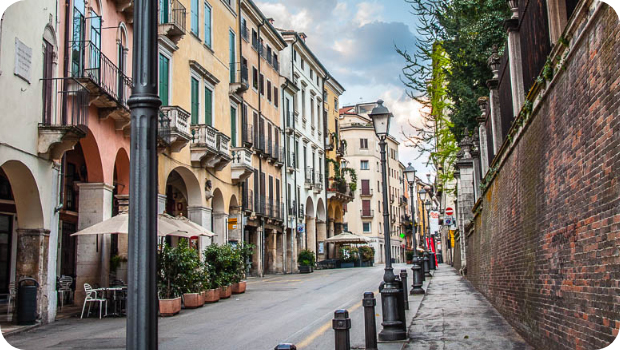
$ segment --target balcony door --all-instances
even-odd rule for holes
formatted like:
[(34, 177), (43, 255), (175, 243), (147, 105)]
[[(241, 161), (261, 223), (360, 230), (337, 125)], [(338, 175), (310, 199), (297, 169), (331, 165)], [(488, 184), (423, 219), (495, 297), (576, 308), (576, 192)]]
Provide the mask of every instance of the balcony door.
[(166, 23), (169, 23), (169, 0), (160, 0), (160, 7), (159, 5), (160, 11), (160, 23), (162, 24)]
[(74, 0), (73, 21), (72, 50), (72, 72), (73, 76), (81, 76), (83, 72), (84, 67), (85, 27), (85, 5), (84, 0)]
[(161, 54), (159, 56), (159, 95), (162, 102), (162, 106), (169, 106), (169, 68), (170, 62), (169, 58)]
[(191, 80), (191, 125), (199, 125), (199, 81), (192, 77)]
[(100, 72), (101, 64), (101, 17), (92, 10), (91, 25), (90, 35), (89, 56), (89, 69), (90, 73), (95, 80), (99, 83), (101, 83), (101, 70)]
[(361, 180), (362, 188), (362, 195), (369, 195), (370, 193), (370, 185), (369, 180)]

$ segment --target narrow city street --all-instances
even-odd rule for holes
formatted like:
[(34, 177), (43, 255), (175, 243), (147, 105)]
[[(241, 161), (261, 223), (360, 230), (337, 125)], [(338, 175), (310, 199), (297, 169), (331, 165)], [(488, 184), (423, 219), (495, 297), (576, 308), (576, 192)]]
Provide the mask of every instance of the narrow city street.
[[(356, 268), (315, 271), (311, 274), (279, 275), (249, 281), (247, 292), (194, 310), (185, 310), (173, 317), (159, 319), (159, 340), (161, 349), (271, 349), (280, 342), (294, 342), (299, 349), (333, 349), (333, 333), (331, 325), (334, 310), (343, 308), (351, 312), (352, 326), (351, 338), (353, 347), (363, 345), (363, 312), (361, 301), (364, 291), (376, 291), (382, 279), (383, 265), (370, 268)], [(100, 320), (95, 317), (83, 320), (78, 317), (59, 321), (27, 332), (8, 337), (7, 342), (20, 349), (118, 349), (125, 348), (125, 318), (108, 318)], [(399, 271), (407, 266), (397, 264), (394, 270)], [(379, 299), (376, 314), (380, 313)], [(376, 323), (380, 328), (380, 317)]]

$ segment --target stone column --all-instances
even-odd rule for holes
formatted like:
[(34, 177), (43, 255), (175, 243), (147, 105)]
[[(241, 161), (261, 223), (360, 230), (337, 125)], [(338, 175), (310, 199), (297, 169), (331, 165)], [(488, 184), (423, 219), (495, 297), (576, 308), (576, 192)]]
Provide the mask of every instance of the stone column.
[(497, 51), (497, 45), (493, 45), (493, 54), (488, 58), (488, 64), (491, 69), (493, 74), (493, 78), (487, 81), (487, 85), (490, 91), (489, 102), (488, 102), (491, 121), (491, 127), (492, 131), (490, 134), (491, 139), (490, 141), (493, 147), (493, 157), (497, 154), (503, 143), (502, 132), (502, 128), (498, 87), (498, 71), (500, 64), (500, 58)]
[[(39, 313), (40, 319), (44, 321), (48, 319), (48, 307), (50, 295), (48, 293), (48, 273), (55, 275), (55, 271), (49, 272), (48, 267), (49, 237), (50, 231), (42, 228), (36, 229), (23, 229), (17, 228), (17, 236), (16, 273), (15, 279), (16, 289), (19, 285), (18, 281), (22, 278), (27, 277), (34, 278), (39, 284), (37, 299), (37, 312)], [(13, 311), (13, 320), (16, 320), (17, 313)], [(17, 299), (14, 304), (17, 305)], [(55, 289), (55, 282), (53, 288)]]
[[(188, 219), (197, 224), (210, 230), (212, 226), (211, 219), (211, 208), (204, 207), (200, 206), (192, 206), (187, 208), (188, 212)], [(199, 247), (201, 252), (205, 250), (212, 242), (212, 237), (199, 237)]]
[(314, 217), (308, 217), (307, 215), (306, 220), (306, 229), (307, 241), (307, 245), (305, 248), (316, 253), (316, 240), (317, 236), (316, 229), (316, 218)]
[(47, 323), (52, 322), (56, 319), (57, 301), (56, 282), (58, 255), (59, 214), (55, 208), (59, 203), (59, 191), (61, 180), (61, 168), (59, 163), (54, 162), (52, 166), (52, 184), (51, 192), (52, 204), (50, 207), (50, 232), (48, 242), (47, 272), (47, 290), (41, 288), (40, 294), (47, 296), (48, 301), (47, 305), (41, 304), (41, 308), (47, 308), (47, 318), (44, 317), (44, 313), (40, 313), (42, 322)]
[(472, 210), (475, 203), (474, 178), (474, 160), (471, 153), (473, 145), (472, 139), (468, 136), (464, 136), (459, 145), (461, 149), (457, 154), (456, 171), (455, 176), (457, 179), (457, 217), (460, 236), (463, 237), (460, 244), (461, 262), (462, 267), (466, 268), (466, 252), (465, 227), (473, 218)]
[(480, 156), (481, 174), (481, 178), (484, 178), (488, 170), (489, 166), (488, 141), (487, 138), (487, 131), (486, 124), (488, 116), (488, 97), (480, 97), (477, 102), (479, 107), (481, 111), (481, 116), (477, 118), (479, 125)]
[(286, 229), (283, 233), (278, 233), (278, 251), (279, 249), (278, 256), (278, 272), (281, 273), (286, 273), (287, 269), (287, 263), (286, 265), (287, 257), (287, 244)]
[(317, 244), (316, 244), (318, 248), (319, 243), (323, 242), (323, 253), (319, 255), (317, 250), (317, 261), (320, 261), (326, 259), (326, 255), (327, 249), (325, 241), (327, 237), (327, 225), (325, 221), (321, 220), (317, 220), (316, 226), (317, 234)]
[[(109, 283), (109, 259), (111, 238), (110, 235), (93, 235), (91, 236), (81, 236), (77, 237), (76, 280), (75, 303), (81, 305), (85, 296), (83, 283), (96, 284), (106, 287)], [(113, 186), (103, 183), (80, 183), (79, 188), (78, 231), (103, 221), (111, 217), (113, 200)]]
[(213, 213), (213, 232), (217, 235), (214, 237), (214, 241), (221, 245), (228, 243), (228, 227), (227, 229), (228, 214), (224, 213)]
[[(328, 218), (328, 238), (335, 236), (335, 224), (334, 219), (330, 218), (329, 220)], [(335, 245), (332, 243), (328, 243), (330, 244), (326, 244), (327, 257), (328, 259), (332, 259), (336, 256), (334, 256)]]
[(525, 93), (524, 88), (522, 66), (522, 55), (520, 41), (520, 36), (518, 30), (518, 9), (512, 8), (513, 14), (512, 18), (505, 21), (504, 26), (508, 33), (508, 43), (509, 65), (510, 70), (511, 86), (513, 105), (513, 113), (516, 117), (524, 103)]

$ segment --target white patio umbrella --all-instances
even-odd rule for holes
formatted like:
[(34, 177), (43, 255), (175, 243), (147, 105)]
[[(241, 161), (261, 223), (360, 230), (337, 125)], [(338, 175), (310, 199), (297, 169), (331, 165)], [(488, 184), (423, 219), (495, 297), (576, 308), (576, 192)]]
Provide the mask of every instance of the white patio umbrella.
[(212, 237), (216, 235), (211, 231), (206, 228), (201, 226), (197, 223), (193, 222), (186, 217), (182, 216), (178, 216), (173, 218), (175, 219), (173, 220), (179, 221), (184, 225), (190, 226), (189, 227), (188, 232), (191, 233), (200, 233), (196, 235), (200, 235)]
[(189, 238), (195, 236), (207, 236), (211, 237), (216, 235), (209, 230), (191, 221), (187, 218), (182, 216), (174, 217), (168, 214), (159, 214), (159, 220), (165, 222), (178, 228), (180, 232), (177, 234), (167, 234), (170, 235)]
[(354, 234), (351, 232), (343, 232), (343, 233), (336, 235), (325, 240), (325, 242), (330, 243), (339, 243), (341, 244), (350, 243), (354, 244), (358, 243), (366, 243), (370, 241), (370, 239), (366, 237)]
[[(128, 234), (128, 213), (122, 213), (96, 224), (72, 234), (71, 236), (93, 235), (104, 234)], [(158, 236), (177, 235), (187, 237), (188, 232), (182, 227), (162, 218), (162, 214), (158, 216)]]

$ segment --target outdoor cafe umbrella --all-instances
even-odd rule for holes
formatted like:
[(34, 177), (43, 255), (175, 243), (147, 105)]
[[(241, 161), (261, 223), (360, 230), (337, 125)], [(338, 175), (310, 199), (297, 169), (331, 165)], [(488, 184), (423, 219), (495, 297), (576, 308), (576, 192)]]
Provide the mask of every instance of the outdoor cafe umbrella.
[[(187, 238), (195, 236), (207, 236), (210, 235), (189, 225), (182, 220), (178, 220), (171, 216), (164, 214), (159, 214), (157, 224), (158, 236), (174, 236), (187, 237)], [(93, 235), (104, 234), (128, 234), (128, 213), (122, 213), (73, 234), (71, 236)]]
[(213, 232), (203, 227), (198, 224), (193, 222), (186, 217), (182, 216), (173, 217), (173, 216), (166, 214), (160, 214), (160, 216), (172, 223), (179, 226), (182, 230), (186, 231), (193, 236), (205, 236), (212, 237), (216, 235)]
[(344, 244), (348, 243), (352, 244), (367, 243), (371, 240), (370, 239), (366, 237), (354, 234), (351, 232), (343, 232), (343, 233), (336, 235), (325, 240), (326, 243), (335, 243)]

